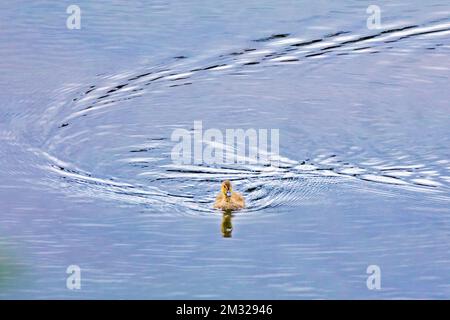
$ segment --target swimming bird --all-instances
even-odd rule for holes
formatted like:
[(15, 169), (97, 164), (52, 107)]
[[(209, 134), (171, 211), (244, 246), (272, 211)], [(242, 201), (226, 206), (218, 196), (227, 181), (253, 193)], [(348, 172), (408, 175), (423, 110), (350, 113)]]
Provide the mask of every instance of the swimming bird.
[(245, 207), (245, 201), (243, 197), (240, 193), (233, 192), (231, 184), (232, 183), (228, 180), (222, 182), (221, 189), (220, 193), (217, 195), (215, 203), (213, 207), (217, 209), (228, 210), (237, 210), (241, 209)]

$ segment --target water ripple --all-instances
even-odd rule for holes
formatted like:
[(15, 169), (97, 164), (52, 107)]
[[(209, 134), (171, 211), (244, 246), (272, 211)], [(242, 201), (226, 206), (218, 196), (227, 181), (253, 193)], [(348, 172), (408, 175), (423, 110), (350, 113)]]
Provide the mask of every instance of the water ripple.
[[(323, 194), (336, 183), (354, 184), (357, 190), (361, 184), (370, 183), (386, 186), (395, 192), (396, 188), (423, 192), (440, 201), (449, 201), (450, 167), (443, 170), (448, 174), (440, 175), (449, 159), (434, 158), (434, 162), (413, 162), (407, 154), (392, 154), (391, 160), (381, 158), (365, 157), (361, 150), (360, 161), (352, 163), (343, 152), (318, 153), (311, 159), (292, 159), (282, 157), (278, 166), (270, 162), (219, 166), (195, 165), (174, 165), (168, 158), (173, 145), (165, 130), (144, 142), (129, 145), (130, 138), (140, 142), (145, 135), (132, 130), (137, 124), (133, 122), (107, 123), (113, 113), (115, 119), (127, 116), (127, 112), (132, 111), (131, 105), (120, 111), (124, 101), (135, 99), (149, 93), (156, 94), (170, 88), (189, 85), (201, 81), (236, 75), (240, 72), (263, 70), (281, 65), (295, 67), (301, 64), (312, 63), (311, 59), (337, 57), (384, 52), (396, 52), (396, 43), (416, 37), (433, 37), (432, 49), (444, 50), (440, 38), (449, 34), (450, 23), (445, 20), (422, 25), (410, 25), (400, 26), (366, 35), (354, 34), (348, 31), (340, 31), (315, 39), (301, 39), (289, 33), (281, 33), (254, 40), (250, 47), (213, 57), (202, 65), (193, 64), (185, 57), (177, 57), (166, 63), (148, 68), (109, 75), (99, 75), (93, 83), (79, 84), (66, 84), (57, 93), (56, 102), (29, 123), (32, 130), (41, 130), (39, 145), (27, 146), (18, 141), (22, 138), (12, 131), (1, 132), (1, 139), (10, 145), (17, 144), (37, 157), (36, 166), (46, 173), (45, 185), (60, 188), (77, 195), (121, 202), (132, 205), (140, 205), (160, 211), (193, 214), (211, 214), (216, 190), (222, 179), (230, 179), (245, 196), (249, 205), (245, 212), (259, 212), (263, 209), (306, 204), (322, 199)], [(91, 117), (102, 120), (95, 126), (81, 126), (82, 121)], [(347, 155), (354, 154), (350, 147)]]

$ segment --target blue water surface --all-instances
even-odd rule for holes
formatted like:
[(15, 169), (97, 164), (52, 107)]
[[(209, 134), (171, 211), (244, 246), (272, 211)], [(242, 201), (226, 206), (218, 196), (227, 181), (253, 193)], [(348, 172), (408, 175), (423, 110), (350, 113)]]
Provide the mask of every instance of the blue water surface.
[[(444, 0), (377, 1), (381, 14), (380, 28), (367, 27), (369, 1), (303, 1), (281, 0), (209, 1), (157, 0), (149, 1), (34, 1), (2, 2), (0, 8), (0, 298), (49, 299), (147, 298), (170, 299), (357, 299), (450, 298), (450, 90), (450, 4)], [(171, 160), (174, 129), (193, 129), (194, 121), (202, 121), (203, 129), (280, 129), (279, 166), (264, 163), (204, 164), (179, 165)], [(211, 208), (223, 179), (229, 179), (247, 201), (247, 208), (229, 217)], [(81, 268), (81, 290), (68, 290), (66, 269), (72, 264)], [(73, 3), (81, 8), (81, 29), (68, 29), (66, 8)], [(366, 269), (373, 264), (381, 269), (381, 289), (368, 290)]]

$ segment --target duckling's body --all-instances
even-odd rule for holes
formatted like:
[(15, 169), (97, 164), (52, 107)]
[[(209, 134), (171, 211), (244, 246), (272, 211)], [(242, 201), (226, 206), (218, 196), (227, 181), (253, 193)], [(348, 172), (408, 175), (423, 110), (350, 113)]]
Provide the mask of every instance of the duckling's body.
[(237, 210), (245, 208), (245, 201), (243, 197), (240, 193), (234, 192), (233, 193), (230, 181), (226, 180), (222, 184), (220, 193), (217, 195), (215, 203), (213, 207), (217, 209), (228, 210)]
[(214, 208), (218, 209), (227, 210), (237, 210), (241, 209), (245, 207), (245, 201), (242, 195), (238, 193), (234, 192), (233, 192), (231, 196), (227, 197), (221, 194), (217, 195), (216, 200), (214, 207)]

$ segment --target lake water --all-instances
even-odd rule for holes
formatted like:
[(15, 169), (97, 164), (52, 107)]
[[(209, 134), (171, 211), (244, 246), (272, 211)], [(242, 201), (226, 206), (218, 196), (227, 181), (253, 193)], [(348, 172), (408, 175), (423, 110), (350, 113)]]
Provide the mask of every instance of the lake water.
[[(450, 87), (450, 4), (444, 0), (377, 1), (381, 11), (381, 26), (377, 29), (367, 27), (369, 1), (295, 1), (289, 0), (207, 1), (158, 0), (99, 3), (76, 1), (81, 10), (81, 30), (66, 28), (68, 3), (49, 1), (1, 3), (0, 8), (0, 98), (0, 298), (130, 298), (193, 299), (450, 298)], [(171, 160), (174, 129), (193, 129), (194, 121), (202, 121), (203, 129), (279, 129), (279, 166), (245, 162), (233, 165), (177, 164)], [(244, 194), (248, 208), (229, 216), (211, 208), (223, 179), (231, 179), (236, 190)], [(68, 290), (66, 269), (72, 264), (81, 268), (81, 290)], [(366, 269), (373, 264), (381, 270), (381, 290), (368, 290)]]

